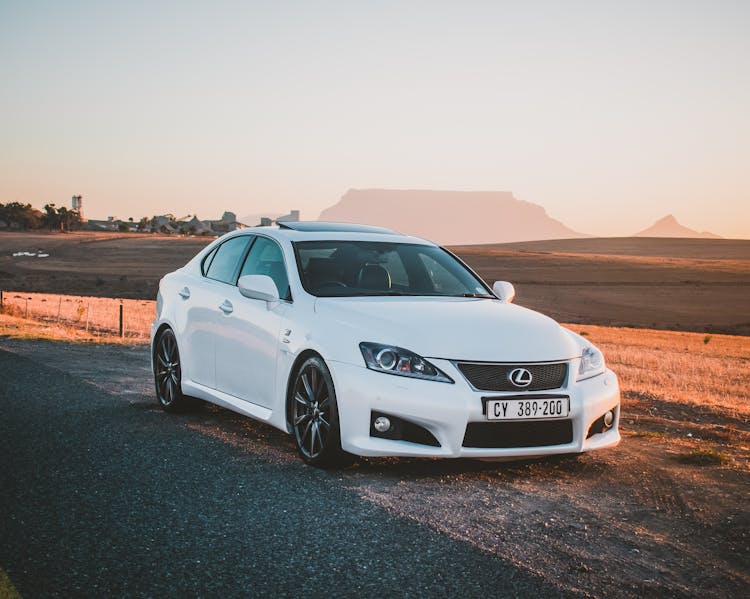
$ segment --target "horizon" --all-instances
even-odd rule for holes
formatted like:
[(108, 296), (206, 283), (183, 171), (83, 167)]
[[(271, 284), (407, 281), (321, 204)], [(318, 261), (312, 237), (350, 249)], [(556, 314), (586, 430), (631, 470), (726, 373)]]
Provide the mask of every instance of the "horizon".
[(685, 227), (737, 239), (750, 239), (750, 37), (750, 4), (738, 2), (605, 5), (582, 2), (561, 6), (549, 0), (532, 6), (475, 2), (468, 7), (439, 3), (356, 5), (339, 3), (183, 6), (176, 12), (165, 4), (95, 5), (87, 2), (4, 5), (0, 8), (0, 63), (6, 78), (0, 102), (0, 202), (70, 205), (71, 195), (83, 194), (85, 217), (100, 219), (150, 216), (169, 212), (211, 218), (227, 209), (237, 214), (285, 214), (297, 208), (308, 221), (339, 201), (347, 189), (508, 190), (517, 199), (542, 206), (549, 216), (582, 233), (606, 237), (630, 236), (671, 213)]
[[(542, 241), (631, 238), (642, 237), (646, 238), (691, 239), (750, 240), (750, 237), (728, 237), (717, 235), (713, 231), (693, 230), (696, 235), (671, 235), (662, 233), (655, 235), (643, 235), (646, 231), (667, 223), (668, 226), (676, 225), (681, 228), (687, 229), (677, 216), (669, 213), (646, 225), (639, 230), (626, 234), (605, 235), (583, 231), (571, 231), (580, 235), (568, 237), (531, 237), (518, 241), (502, 239), (503, 235), (499, 232), (497, 241), (485, 241), (447, 242), (448, 245), (477, 245), (518, 243)], [(150, 220), (158, 217), (171, 215), (176, 222), (186, 222), (194, 218), (202, 222), (222, 220), (225, 213), (232, 213), (240, 224), (250, 227), (263, 226), (258, 222), (262, 218), (270, 218), (273, 224), (277, 224), (275, 220), (290, 213), (267, 212), (251, 214), (237, 214), (230, 210), (219, 210), (217, 214), (202, 215), (197, 213), (178, 216), (171, 210), (161, 213), (149, 213), (141, 216), (123, 215), (109, 215), (103, 218), (98, 216), (91, 217), (87, 213), (84, 202), (82, 213), (83, 222), (93, 221), (102, 222), (128, 222), (137, 223), (143, 218)], [(492, 194), (497, 193), (514, 195), (510, 192), (500, 192), (486, 191), (464, 192), (456, 190), (387, 190), (381, 189), (359, 190), (349, 189), (345, 195), (352, 192), (372, 191), (393, 193), (398, 192), (461, 193)], [(323, 219), (321, 214), (316, 218), (307, 218), (300, 213), (300, 222), (356, 222), (362, 224), (370, 224), (367, 219)], [(407, 234), (412, 234), (436, 240), (443, 245), (447, 243), (438, 240), (439, 236), (423, 235), (382, 222), (381, 226), (390, 227)], [(42, 207), (32, 205), (31, 208), (43, 212)], [(64, 205), (54, 205), (58, 209)], [(327, 208), (335, 207), (338, 203)]]

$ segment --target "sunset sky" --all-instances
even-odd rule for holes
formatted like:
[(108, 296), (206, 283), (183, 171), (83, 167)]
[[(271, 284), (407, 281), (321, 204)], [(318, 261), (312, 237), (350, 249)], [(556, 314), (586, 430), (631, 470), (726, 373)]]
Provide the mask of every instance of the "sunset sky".
[(217, 219), (225, 209), (241, 215), (300, 209), (304, 218), (313, 219), (351, 188), (396, 188), (512, 191), (517, 198), (544, 206), (549, 214), (577, 231), (602, 235), (632, 234), (671, 212), (686, 226), (730, 237), (750, 238), (750, 1), (441, 2), (437, 1), (247, 2), (45, 2), (0, 0), (0, 201), (69, 204), (72, 194), (82, 194), (87, 217), (138, 217), (166, 212)]

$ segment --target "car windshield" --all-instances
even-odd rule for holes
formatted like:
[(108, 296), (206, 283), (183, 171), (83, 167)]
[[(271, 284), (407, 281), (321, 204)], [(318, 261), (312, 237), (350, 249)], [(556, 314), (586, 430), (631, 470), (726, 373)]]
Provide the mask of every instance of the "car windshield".
[(437, 246), (401, 243), (350, 241), (310, 241), (294, 243), (302, 284), (310, 294), (321, 297), (371, 296), (434, 296), (495, 298), (484, 283), (449, 252)]

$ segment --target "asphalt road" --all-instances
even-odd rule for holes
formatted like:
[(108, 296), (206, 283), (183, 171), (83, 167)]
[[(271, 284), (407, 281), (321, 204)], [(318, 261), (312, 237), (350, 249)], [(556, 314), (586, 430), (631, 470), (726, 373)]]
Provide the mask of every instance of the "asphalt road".
[(283, 596), (559, 597), (560, 591), (495, 556), (408, 519), (397, 518), (347, 489), (336, 472), (319, 471), (297, 462), (278, 462), (226, 443), (188, 427), (190, 416), (167, 416), (150, 401), (127, 401), (122, 395), (18, 354), (0, 351), (0, 564), (23, 597), (124, 596), (278, 597)]

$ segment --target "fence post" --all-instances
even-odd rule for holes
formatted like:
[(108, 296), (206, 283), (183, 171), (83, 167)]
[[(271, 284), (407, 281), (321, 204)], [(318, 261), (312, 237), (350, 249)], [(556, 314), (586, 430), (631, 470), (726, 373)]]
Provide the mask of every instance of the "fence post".
[(121, 338), (124, 337), (124, 332), (123, 311), (123, 306), (122, 301), (119, 306), (119, 335)]

